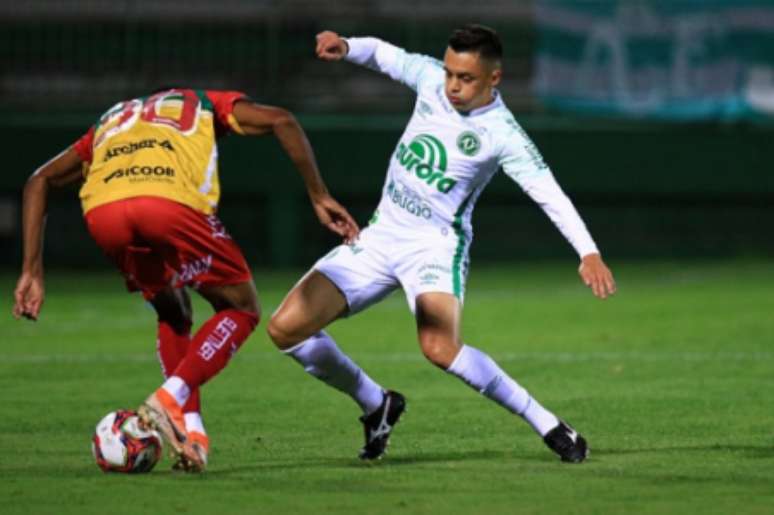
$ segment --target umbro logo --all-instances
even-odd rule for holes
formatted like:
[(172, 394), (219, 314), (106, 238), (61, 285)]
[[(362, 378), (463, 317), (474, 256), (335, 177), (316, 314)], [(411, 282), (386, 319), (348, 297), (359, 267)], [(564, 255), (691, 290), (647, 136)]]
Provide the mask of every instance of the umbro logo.
[(389, 435), (391, 430), (391, 426), (384, 421), (383, 420), (377, 428), (370, 431), (370, 439), (373, 440), (385, 436)]
[(387, 421), (387, 417), (390, 409), (391, 399), (387, 397), (384, 408), (381, 420), (378, 427), (369, 431), (369, 440), (371, 441), (375, 440), (384, 436), (388, 436), (391, 431), (391, 425)]

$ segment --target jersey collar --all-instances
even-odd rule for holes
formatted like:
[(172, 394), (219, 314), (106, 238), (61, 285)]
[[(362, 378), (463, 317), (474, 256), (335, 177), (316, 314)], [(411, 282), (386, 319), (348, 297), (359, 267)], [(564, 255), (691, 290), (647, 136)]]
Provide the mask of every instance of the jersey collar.
[(451, 112), (456, 113), (460, 118), (467, 119), (483, 115), (491, 111), (499, 108), (503, 106), (503, 102), (499, 90), (493, 89), (493, 100), (488, 104), (473, 110), (466, 113), (462, 113), (456, 110), (446, 96), (442, 89), (440, 91), (442, 100)]
[(459, 113), (464, 117), (468, 118), (482, 115), (497, 108), (501, 107), (503, 103), (499, 91), (493, 88), (493, 101), (483, 106), (473, 110), (465, 114)]

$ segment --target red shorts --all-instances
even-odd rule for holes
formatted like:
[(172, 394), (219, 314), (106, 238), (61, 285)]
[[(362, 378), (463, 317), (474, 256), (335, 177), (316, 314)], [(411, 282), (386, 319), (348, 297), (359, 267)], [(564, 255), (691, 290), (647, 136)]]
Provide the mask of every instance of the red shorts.
[(133, 291), (142, 291), (144, 297), (150, 300), (160, 291), (168, 287), (211, 285), (215, 286), (241, 283), (251, 280), (251, 273), (239, 248), (227, 233), (219, 220), (213, 215), (208, 216), (177, 202), (158, 197), (143, 196), (116, 201), (90, 209), (85, 217), (89, 232), (106, 255), (116, 263), (126, 279), (128, 290)]

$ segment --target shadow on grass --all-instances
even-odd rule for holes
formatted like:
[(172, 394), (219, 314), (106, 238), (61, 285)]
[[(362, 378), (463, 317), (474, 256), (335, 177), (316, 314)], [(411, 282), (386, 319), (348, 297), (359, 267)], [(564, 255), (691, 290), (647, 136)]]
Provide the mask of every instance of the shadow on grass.
[(89, 479), (131, 477), (139, 481), (153, 476), (201, 478), (212, 477), (224, 477), (266, 471), (298, 470), (309, 469), (343, 469), (367, 471), (397, 467), (450, 464), (478, 461), (523, 461), (533, 458), (506, 452), (499, 452), (484, 450), (408, 454), (399, 456), (386, 456), (383, 460), (363, 461), (354, 457), (327, 457), (306, 458), (300, 455), (295, 459), (280, 460), (268, 458), (263, 460), (259, 459), (248, 463), (236, 463), (232, 464), (220, 463), (210, 468), (203, 474), (187, 474), (169, 469), (171, 462), (166, 459), (159, 463), (150, 474), (136, 474), (104, 473), (92, 464), (70, 468), (54, 467), (41, 464), (30, 465), (25, 467), (0, 467), (0, 477), (29, 478), (39, 479), (44, 477), (57, 478), (65, 475), (74, 480)]
[[(150, 476), (190, 478), (226, 478), (265, 471), (319, 470), (330, 469), (369, 471), (386, 470), (403, 467), (430, 468), (434, 466), (452, 465), (478, 462), (506, 463), (544, 463), (549, 466), (558, 463), (549, 451), (519, 453), (511, 451), (474, 450), (466, 451), (432, 452), (396, 455), (372, 462), (362, 461), (353, 457), (327, 457), (305, 458), (301, 456), (295, 459), (279, 460), (270, 458), (246, 463), (218, 464), (201, 474), (185, 474), (167, 469), (168, 461), (161, 462)], [(586, 463), (597, 473), (606, 473), (593, 465), (603, 465), (608, 458), (642, 455), (668, 455), (705, 453), (708, 457), (742, 453), (748, 459), (774, 459), (774, 446), (760, 445), (738, 445), (717, 443), (708, 445), (695, 445), (631, 448), (593, 448), (590, 460)], [(0, 468), (0, 477), (30, 478), (61, 477), (64, 469), (33, 465), (25, 467)], [(93, 479), (126, 476), (122, 474), (104, 474), (93, 466), (82, 466), (68, 469), (68, 477), (78, 480), (89, 478)], [(711, 476), (685, 476), (687, 481), (700, 482), (724, 481), (728, 479)], [(676, 479), (676, 474), (662, 477), (658, 475), (649, 477), (652, 481)], [(757, 483), (771, 478), (749, 477), (747, 481)], [(140, 481), (149, 474), (129, 475)], [(648, 475), (634, 474), (641, 479)], [(582, 470), (587, 467), (581, 466), (577, 470)], [(619, 476), (620, 472), (616, 471), (614, 475)]]
[(371, 461), (363, 461), (356, 458), (321, 458), (280, 461), (266, 460), (244, 465), (239, 465), (221, 469), (212, 469), (207, 471), (206, 475), (227, 475), (266, 470), (323, 469), (343, 468), (348, 469), (373, 470), (384, 468), (428, 465), (448, 463), (460, 463), (468, 461), (483, 461), (522, 460), (526, 457), (506, 453), (490, 451), (473, 451), (469, 452), (451, 452), (418, 454), (399, 456), (388, 456), (381, 460)]
[(596, 457), (612, 457), (622, 455), (672, 453), (721, 453), (725, 454), (732, 453), (742, 453), (751, 458), (774, 458), (774, 445), (741, 445), (716, 443), (708, 445), (695, 445), (629, 448), (592, 448), (592, 455)]
[[(320, 458), (279, 461), (273, 460), (260, 461), (250, 464), (231, 466), (221, 469), (210, 469), (206, 475), (225, 476), (265, 470), (326, 469), (342, 468), (347, 469), (376, 470), (382, 468), (415, 467), (449, 464), (458, 464), (477, 461), (501, 462), (544, 463), (550, 466), (558, 462), (550, 451), (516, 453), (512, 451), (507, 452), (486, 450), (456, 451), (406, 454), (398, 456), (387, 456), (383, 459), (372, 462), (362, 461), (355, 458)], [(610, 448), (593, 448), (591, 457), (587, 464), (603, 463), (606, 458), (644, 454), (703, 453), (717, 454), (744, 453), (748, 458), (761, 459), (774, 457), (774, 447), (769, 446), (714, 444), (702, 446), (672, 446), (624, 449)]]

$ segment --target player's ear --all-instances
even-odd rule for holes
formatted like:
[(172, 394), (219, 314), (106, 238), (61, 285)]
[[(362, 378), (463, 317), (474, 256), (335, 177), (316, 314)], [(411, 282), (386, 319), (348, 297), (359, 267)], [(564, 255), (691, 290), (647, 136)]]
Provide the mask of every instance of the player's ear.
[(502, 76), (502, 70), (500, 66), (498, 64), (491, 72), (491, 84), (494, 88), (496, 86), (500, 83)]

